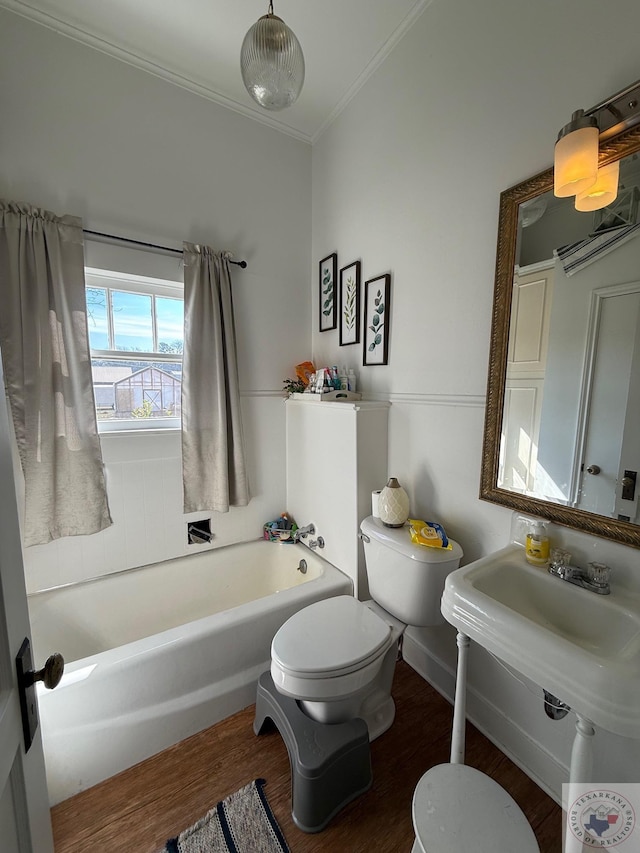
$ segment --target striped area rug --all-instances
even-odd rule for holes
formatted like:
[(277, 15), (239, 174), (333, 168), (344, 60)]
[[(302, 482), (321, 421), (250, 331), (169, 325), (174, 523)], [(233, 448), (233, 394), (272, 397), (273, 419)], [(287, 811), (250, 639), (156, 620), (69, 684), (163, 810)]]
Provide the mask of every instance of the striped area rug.
[(160, 853), (289, 853), (289, 849), (268, 803), (263, 790), (265, 780), (257, 779), (220, 802), (200, 820), (175, 838), (169, 839)]

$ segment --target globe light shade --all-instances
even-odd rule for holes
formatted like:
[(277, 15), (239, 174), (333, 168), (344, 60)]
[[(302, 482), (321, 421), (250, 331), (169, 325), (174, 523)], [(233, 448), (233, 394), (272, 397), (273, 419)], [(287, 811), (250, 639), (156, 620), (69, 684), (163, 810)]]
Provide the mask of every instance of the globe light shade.
[(555, 147), (554, 166), (554, 195), (558, 197), (567, 197), (583, 192), (595, 184), (598, 167), (599, 141), (599, 131), (596, 120), (586, 116), (579, 109), (573, 116), (571, 121), (561, 130)]
[(593, 186), (576, 196), (575, 208), (580, 211), (594, 211), (610, 205), (616, 198), (618, 193), (619, 171), (619, 160), (598, 169), (596, 181)]
[(299, 96), (304, 82), (305, 66), (302, 50), (297, 38), (290, 28), (277, 16), (270, 12), (258, 20), (249, 30), (244, 38), (241, 50), (241, 71), (244, 84), (251, 97), (263, 108), (274, 111), (281, 110), (292, 105)]

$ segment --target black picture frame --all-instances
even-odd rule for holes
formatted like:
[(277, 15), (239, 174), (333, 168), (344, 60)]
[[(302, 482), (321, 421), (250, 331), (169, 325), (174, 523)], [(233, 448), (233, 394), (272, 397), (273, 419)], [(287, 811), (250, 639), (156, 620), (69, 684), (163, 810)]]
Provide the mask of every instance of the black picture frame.
[(365, 292), (363, 326), (363, 366), (388, 365), (389, 340), (390, 296), (391, 275), (387, 273), (368, 280), (365, 284)]
[(335, 329), (337, 325), (336, 294), (337, 270), (337, 253), (332, 253), (319, 262), (319, 331), (323, 332)]
[(340, 284), (339, 293), (339, 346), (357, 345), (360, 341), (360, 316), (361, 294), (361, 261), (357, 260), (340, 269), (339, 280)]

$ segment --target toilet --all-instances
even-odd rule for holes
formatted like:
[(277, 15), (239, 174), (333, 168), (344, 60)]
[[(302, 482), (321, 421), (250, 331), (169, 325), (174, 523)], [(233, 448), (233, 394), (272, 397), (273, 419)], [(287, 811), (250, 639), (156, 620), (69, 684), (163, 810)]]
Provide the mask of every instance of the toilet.
[(408, 526), (397, 528), (386, 527), (377, 517), (369, 516), (360, 524), (371, 601), (361, 602), (351, 596), (339, 596), (314, 603), (293, 615), (275, 634), (271, 648), (271, 674), (276, 691), (295, 700), (304, 713), (317, 722), (332, 724), (362, 718), (366, 722), (370, 740), (374, 740), (391, 726), (396, 713), (391, 690), (400, 637), (408, 625), (427, 626), (443, 624), (440, 601), (447, 575), (458, 567), (463, 554), (459, 545), (450, 539), (451, 550), (414, 544), (411, 540)]

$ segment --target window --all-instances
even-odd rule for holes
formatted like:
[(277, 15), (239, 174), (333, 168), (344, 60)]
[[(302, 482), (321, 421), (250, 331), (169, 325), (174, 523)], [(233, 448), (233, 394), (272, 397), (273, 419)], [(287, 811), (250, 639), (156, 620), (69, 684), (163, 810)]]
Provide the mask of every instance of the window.
[(180, 427), (184, 307), (182, 283), (86, 268), (85, 273), (89, 340), (98, 425), (100, 432), (127, 429)]

